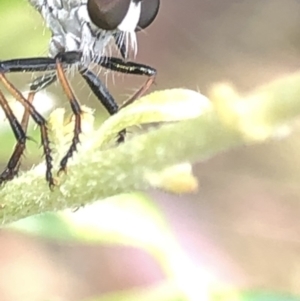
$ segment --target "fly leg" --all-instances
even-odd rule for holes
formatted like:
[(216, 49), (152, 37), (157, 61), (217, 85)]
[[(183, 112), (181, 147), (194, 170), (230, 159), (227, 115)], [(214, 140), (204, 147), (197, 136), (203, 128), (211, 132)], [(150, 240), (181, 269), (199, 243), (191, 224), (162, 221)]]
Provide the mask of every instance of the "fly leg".
[[(51, 153), (50, 142), (48, 137), (48, 133), (46, 121), (43, 116), (38, 113), (35, 108), (30, 101), (25, 98), (19, 90), (14, 87), (10, 81), (6, 78), (5, 74), (0, 72), (0, 80), (6, 88), (10, 93), (17, 100), (23, 105), (25, 109), (30, 115), (36, 124), (39, 126), (41, 135), (41, 141), (45, 158), (46, 164), (46, 179), (48, 183), (50, 188), (53, 188), (55, 184), (52, 174), (52, 158)], [(24, 146), (21, 145), (26, 143), (26, 135), (21, 125), (12, 119), (11, 114), (8, 108), (6, 108), (8, 115), (11, 119), (10, 124), (18, 124), (17, 128), (18, 132), (14, 132), (18, 142), (17, 148), (19, 144), (19, 150), (22, 150)], [(6, 107), (6, 105), (2, 98), (2, 105)], [(18, 165), (18, 162), (13, 162), (13, 165)], [(17, 157), (22, 155), (22, 153), (17, 156)], [(16, 151), (18, 154), (20, 153)]]
[(127, 100), (125, 102), (122, 106), (123, 108), (133, 102), (144, 94), (151, 86), (154, 83), (157, 72), (155, 69), (149, 66), (142, 64), (129, 61), (126, 61), (123, 59), (112, 57), (102, 57), (98, 64), (103, 67), (110, 70), (121, 73), (133, 75), (139, 75), (148, 77), (147, 81), (142, 85), (140, 89), (135, 93)]
[(81, 124), (81, 120), (82, 110), (79, 103), (66, 77), (65, 72), (61, 63), (61, 57), (57, 55), (56, 62), (57, 77), (70, 103), (71, 108), (74, 116), (75, 116), (75, 121), (72, 141), (70, 146), (66, 154), (62, 159), (60, 163), (59, 173), (66, 171), (68, 161), (72, 156), (75, 151), (77, 151), (77, 146), (80, 142), (79, 137), (82, 131)]
[(9, 105), (3, 93), (0, 90), (0, 105), (3, 110), (13, 132), (17, 143), (4, 171), (0, 175), (0, 184), (2, 184), (9, 180), (13, 179), (16, 175), (19, 164), (20, 159), (22, 155), (26, 145), (26, 138), (27, 140), (26, 134), (22, 126), (17, 119)]

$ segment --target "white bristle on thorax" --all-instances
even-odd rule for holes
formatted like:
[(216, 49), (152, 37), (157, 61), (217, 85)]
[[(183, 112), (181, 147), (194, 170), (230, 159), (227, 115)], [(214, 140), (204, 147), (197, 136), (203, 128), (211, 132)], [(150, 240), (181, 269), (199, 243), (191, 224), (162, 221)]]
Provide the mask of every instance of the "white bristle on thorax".
[(51, 30), (52, 36), (49, 45), (49, 57), (55, 57), (59, 52), (74, 51), (80, 51), (83, 53), (81, 64), (87, 68), (93, 61), (101, 59), (107, 49), (105, 49), (114, 38), (114, 34), (121, 31), (127, 49), (131, 48), (136, 55), (137, 48), (136, 37), (135, 31), (140, 15), (140, 3), (131, 3), (126, 16), (123, 21), (119, 26), (117, 30), (111, 31), (100, 29), (92, 23), (87, 10), (87, 0), (29, 0), (30, 3), (39, 11), (43, 18), (46, 26)]

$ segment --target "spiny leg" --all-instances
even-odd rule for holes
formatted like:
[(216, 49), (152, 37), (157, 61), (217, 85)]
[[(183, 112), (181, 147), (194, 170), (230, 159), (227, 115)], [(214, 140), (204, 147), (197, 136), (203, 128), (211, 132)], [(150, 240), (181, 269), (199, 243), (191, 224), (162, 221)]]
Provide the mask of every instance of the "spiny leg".
[(46, 164), (46, 179), (49, 184), (49, 188), (53, 188), (55, 185), (52, 173), (52, 158), (51, 153), (50, 142), (48, 137), (48, 133), (46, 121), (43, 116), (38, 113), (33, 105), (9, 82), (4, 74), (0, 72), (0, 80), (11, 94), (21, 103), (22, 103), (25, 109), (30, 115), (33, 119), (35, 123), (39, 126), (41, 135), (41, 141), (45, 158)]
[(21, 125), (15, 116), (2, 92), (0, 90), (0, 105), (4, 112), (6, 117), (8, 120), (13, 131), (17, 143), (5, 169), (0, 175), (0, 185), (7, 181), (13, 179), (17, 172), (15, 168), (18, 168), (20, 158), (22, 155), (25, 148), (26, 142), (26, 134)]
[(134, 75), (138, 75), (147, 76), (148, 78), (146, 82), (128, 99), (123, 104), (120, 109), (128, 105), (133, 102), (144, 94), (151, 86), (154, 83), (157, 72), (155, 69), (149, 66), (142, 64), (129, 61), (124, 61), (123, 59), (112, 57), (102, 57), (98, 64), (103, 67), (110, 70), (122, 73)]
[[(21, 144), (20, 146), (20, 142), (18, 140), (10, 160), (13, 158), (14, 164), (15, 165), (10, 167), (13, 168), (13, 174), (17, 175), (18, 174), (21, 163), (22, 156), (24, 153), (26, 146), (26, 144)], [(28, 110), (24, 109), (24, 113), (21, 122), (21, 126), (25, 134), (27, 133), (28, 126), (29, 122), (30, 114)], [(35, 92), (30, 92), (28, 95), (28, 99), (27, 97), (28, 102), (32, 103), (35, 95)], [(27, 140), (30, 139), (27, 135)], [(23, 149), (22, 147), (23, 145)]]
[(66, 154), (62, 159), (60, 162), (60, 167), (58, 173), (60, 173), (66, 170), (68, 160), (72, 157), (73, 153), (77, 150), (77, 145), (80, 141), (79, 136), (82, 131), (81, 126), (81, 117), (82, 111), (79, 103), (75, 96), (69, 83), (67, 79), (63, 68), (61, 64), (61, 60), (58, 56), (56, 60), (57, 66), (57, 76), (65, 93), (66, 94), (71, 106), (72, 111), (75, 117), (75, 122), (73, 136), (71, 144)]

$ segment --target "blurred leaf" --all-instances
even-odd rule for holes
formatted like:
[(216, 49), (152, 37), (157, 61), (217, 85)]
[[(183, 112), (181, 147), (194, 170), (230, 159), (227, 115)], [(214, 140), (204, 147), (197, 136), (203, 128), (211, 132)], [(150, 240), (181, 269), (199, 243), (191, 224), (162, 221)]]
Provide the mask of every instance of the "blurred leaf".
[(207, 272), (196, 265), (185, 253), (176, 241), (159, 209), (155, 205), (155, 204), (142, 194), (128, 194), (110, 198), (105, 201), (100, 201), (92, 205), (81, 208), (75, 212), (67, 211), (53, 215), (42, 215), (24, 219), (11, 225), (11, 228), (19, 230), (28, 233), (38, 235), (55, 239), (76, 241), (84, 243), (97, 243), (131, 245), (142, 249), (151, 254), (158, 262), (172, 285), (176, 287), (189, 300), (207, 300), (208, 290), (212, 282), (211, 276)]

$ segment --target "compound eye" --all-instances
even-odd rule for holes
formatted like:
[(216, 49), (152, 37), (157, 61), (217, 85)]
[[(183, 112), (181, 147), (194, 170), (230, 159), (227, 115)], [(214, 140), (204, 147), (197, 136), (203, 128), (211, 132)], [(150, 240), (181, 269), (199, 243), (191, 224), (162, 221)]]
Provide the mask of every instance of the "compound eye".
[(117, 28), (119, 24), (121, 24), (127, 13), (131, 2), (131, 0), (88, 0), (87, 4), (87, 8), (89, 16), (94, 24), (101, 29), (106, 30), (113, 30)]
[(137, 27), (136, 31), (138, 31), (147, 27), (153, 22), (156, 17), (159, 10), (160, 4), (160, 0), (142, 0), (141, 5), (141, 12), (139, 21)]

